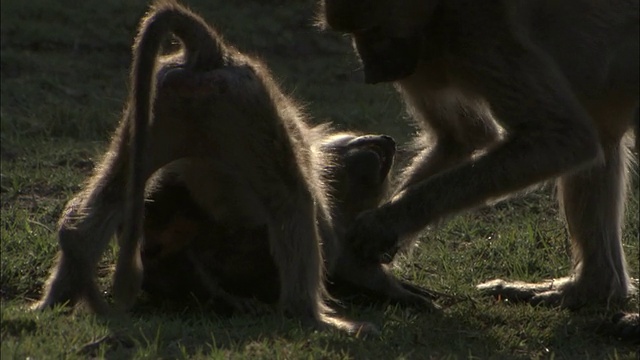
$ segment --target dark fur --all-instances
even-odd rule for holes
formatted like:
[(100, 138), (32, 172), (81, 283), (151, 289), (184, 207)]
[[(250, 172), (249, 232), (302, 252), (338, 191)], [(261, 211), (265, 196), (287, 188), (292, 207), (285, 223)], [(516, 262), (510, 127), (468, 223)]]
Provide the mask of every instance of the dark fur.
[[(246, 310), (248, 297), (267, 303), (276, 303), (279, 295), (277, 265), (269, 254), (266, 228), (231, 228), (226, 224), (207, 215), (193, 200), (178, 171), (166, 171), (156, 176), (148, 195), (145, 220), (145, 245), (143, 249), (144, 279), (143, 287), (152, 297), (180, 299), (193, 296), (205, 300), (214, 300), (225, 310)], [(351, 293), (363, 292), (375, 298), (431, 310), (435, 306), (429, 301), (427, 292), (396, 280), (383, 265), (366, 263), (345, 253), (343, 243), (345, 230), (359, 212), (377, 206), (385, 195), (388, 182), (387, 178), (395, 154), (395, 142), (387, 136), (357, 136), (350, 134), (326, 134), (322, 131), (317, 147), (333, 162), (322, 165), (320, 170), (330, 187), (331, 198), (330, 207), (332, 223), (317, 219), (322, 225), (321, 234), (336, 234), (337, 245), (324, 241), (324, 254), (332, 288), (351, 289)], [(205, 278), (192, 276), (201, 264), (206, 271)]]
[[(601, 2), (584, 0), (552, 1), (378, 0), (374, 1), (324, 0), (323, 5), (327, 25), (352, 34), (369, 82), (394, 81), (418, 123), (433, 141), (404, 172), (403, 178), (392, 200), (375, 210), (364, 212), (350, 229), (350, 239), (357, 252), (370, 259), (391, 259), (397, 250), (410, 243), (415, 233), (450, 215), (500, 199), (546, 180), (558, 178), (559, 195), (572, 241), (575, 272), (572, 277), (539, 284), (514, 283), (498, 280), (479, 286), (486, 292), (508, 298), (576, 307), (587, 302), (605, 302), (624, 299), (632, 287), (629, 282), (621, 241), (621, 233), (627, 177), (628, 151), (622, 141), (638, 103), (639, 87), (639, 8), (637, 0), (621, 0)], [(415, 39), (413, 51), (408, 51), (405, 42)], [(399, 47), (396, 38), (405, 39)]]
[[(157, 170), (180, 159), (184, 180), (192, 195), (209, 215), (230, 227), (264, 228), (267, 234), (269, 251), (278, 267), (279, 290), (278, 303), (280, 311), (313, 326), (333, 326), (352, 332), (374, 330), (369, 324), (355, 323), (329, 316), (323, 279), (323, 266), (318, 219), (331, 223), (323, 178), (318, 170), (325, 161), (321, 153), (310, 151), (312, 132), (298, 106), (278, 88), (268, 71), (260, 62), (241, 53), (221, 40), (220, 36), (199, 17), (172, 1), (161, 1), (156, 4), (142, 21), (133, 49), (134, 60), (131, 75), (131, 97), (109, 150), (86, 187), (70, 201), (61, 218), (59, 231), (60, 257), (37, 309), (84, 300), (99, 314), (110, 311), (95, 284), (95, 266), (114, 233), (120, 233), (120, 251), (114, 277), (114, 296), (119, 310), (128, 309), (135, 300), (142, 281), (138, 240), (142, 234), (144, 187), (147, 179)], [(183, 50), (159, 58), (158, 52), (165, 37), (173, 32), (182, 41)]]

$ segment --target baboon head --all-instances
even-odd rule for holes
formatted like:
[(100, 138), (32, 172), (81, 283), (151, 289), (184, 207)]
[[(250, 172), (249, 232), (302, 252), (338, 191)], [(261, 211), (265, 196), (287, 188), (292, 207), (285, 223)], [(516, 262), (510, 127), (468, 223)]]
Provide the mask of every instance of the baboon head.
[(382, 28), (376, 27), (371, 29), (353, 34), (353, 43), (358, 53), (363, 66), (364, 74), (366, 83), (373, 84), (381, 82), (390, 82), (404, 78), (412, 74), (417, 67), (420, 57), (422, 48), (421, 46), (422, 36), (420, 32), (413, 33), (404, 37), (391, 37), (383, 32)]
[(365, 76), (365, 82), (372, 83), (385, 82), (398, 80), (410, 75), (414, 72), (419, 62), (422, 51), (422, 43), (425, 27), (438, 1), (411, 0), (403, 1), (381, 0), (368, 1), (358, 0), (324, 0), (321, 7), (323, 11), (323, 24), (334, 30), (352, 34), (354, 44), (363, 64)]
[(344, 225), (353, 220), (357, 214), (364, 210), (376, 207), (386, 194), (389, 181), (389, 173), (394, 160), (396, 145), (394, 139), (385, 135), (371, 135), (357, 136), (350, 134), (339, 134), (331, 137), (322, 144), (323, 150), (330, 154), (334, 157), (333, 166), (327, 172), (329, 183), (333, 189), (334, 206), (333, 215), (334, 220), (339, 221)]
[(324, 24), (334, 30), (349, 33), (368, 29), (379, 24), (385, 13), (383, 13), (387, 0), (368, 1), (360, 0), (325, 0), (321, 2), (321, 10), (324, 17), (322, 20)]

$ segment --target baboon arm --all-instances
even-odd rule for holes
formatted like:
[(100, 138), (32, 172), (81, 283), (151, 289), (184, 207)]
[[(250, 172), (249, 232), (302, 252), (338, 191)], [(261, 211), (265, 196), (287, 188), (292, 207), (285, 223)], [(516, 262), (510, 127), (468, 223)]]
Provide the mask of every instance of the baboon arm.
[[(494, 200), (504, 195), (523, 189), (547, 178), (561, 173), (565, 170), (575, 166), (578, 161), (570, 161), (570, 159), (558, 159), (554, 154), (563, 152), (558, 145), (544, 139), (513, 138), (509, 140), (489, 154), (473, 162), (469, 162), (420, 182), (404, 191), (401, 196), (380, 208), (380, 219), (395, 219), (400, 224), (399, 235), (406, 235), (419, 230), (430, 223), (450, 214)], [(536, 144), (541, 142), (554, 151), (547, 154), (536, 151)]]
[(535, 51), (527, 51), (521, 57), (496, 57), (488, 60), (479, 59), (466, 67), (465, 72), (474, 73), (472, 80), (479, 85), (477, 90), (487, 99), (496, 118), (507, 129), (508, 134), (502, 142), (483, 156), (475, 160), (467, 162), (417, 183), (383, 208), (383, 212), (397, 220), (405, 219), (406, 227), (401, 233), (412, 232), (443, 216), (483, 203), (535, 184), (546, 179), (557, 176), (597, 158), (601, 151), (598, 144), (597, 134), (588, 116), (572, 94), (566, 81), (549, 61)]
[[(552, 62), (538, 49), (520, 39), (503, 35), (499, 45), (483, 44), (487, 40), (470, 38), (461, 42), (474, 41), (480, 43), (469, 48), (452, 49), (450, 71), (455, 84), (486, 100), (497, 121), (506, 129), (507, 137), (479, 158), (466, 162), (409, 186), (391, 201), (375, 211), (362, 214), (350, 230), (351, 241), (364, 256), (376, 259), (389, 250), (395, 253), (403, 241), (429, 224), (453, 213), (493, 200), (569, 171), (596, 159), (601, 153), (597, 133), (589, 117), (573, 95), (567, 81)], [(477, 53), (484, 47), (489, 54)]]

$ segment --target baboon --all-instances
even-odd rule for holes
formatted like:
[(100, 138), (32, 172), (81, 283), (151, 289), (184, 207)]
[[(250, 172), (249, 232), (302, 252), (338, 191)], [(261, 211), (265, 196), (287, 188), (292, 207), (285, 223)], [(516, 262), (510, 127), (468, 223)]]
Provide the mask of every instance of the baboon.
[[(228, 226), (209, 216), (191, 195), (186, 181), (189, 171), (184, 163), (160, 172), (152, 178), (145, 205), (145, 241), (142, 250), (144, 269), (143, 289), (156, 298), (183, 299), (194, 295), (197, 299), (212, 300), (224, 311), (253, 311), (256, 304), (247, 299), (256, 299), (263, 303), (272, 304), (278, 300), (279, 289), (277, 267), (269, 252), (268, 236), (265, 227), (248, 228)], [(312, 129), (319, 134), (311, 149), (324, 153), (329, 162), (321, 165), (320, 172), (328, 185), (327, 189), (332, 199), (329, 203), (331, 223), (320, 217), (325, 265), (328, 272), (330, 289), (351, 290), (351, 294), (359, 292), (372, 297), (429, 310), (435, 307), (431, 302), (429, 292), (395, 279), (382, 264), (362, 262), (344, 250), (344, 231), (360, 211), (376, 207), (386, 194), (389, 173), (395, 155), (395, 141), (387, 136), (368, 135), (360, 136), (349, 133), (330, 133), (324, 125)], [(193, 173), (203, 177), (203, 165), (193, 167)], [(324, 241), (326, 237), (337, 240), (333, 242)]]
[[(84, 300), (98, 313), (110, 312), (95, 283), (95, 267), (114, 232), (119, 235), (120, 250), (114, 278), (113, 292), (118, 310), (129, 308), (136, 298), (142, 278), (139, 245), (143, 223), (145, 182), (155, 171), (177, 160), (186, 159), (207, 167), (202, 174), (185, 172), (187, 184), (198, 181), (201, 186), (189, 186), (193, 196), (214, 219), (230, 226), (241, 224), (249, 228), (263, 226), (267, 235), (269, 252), (278, 266), (279, 291), (278, 306), (282, 312), (314, 327), (335, 327), (349, 331), (375, 331), (369, 324), (348, 321), (331, 316), (323, 280), (323, 265), (318, 218), (330, 223), (326, 186), (316, 164), (324, 163), (323, 154), (311, 150), (310, 129), (299, 107), (280, 90), (264, 65), (227, 44), (200, 17), (173, 1), (157, 1), (141, 23), (133, 48), (130, 98), (106, 156), (85, 188), (68, 203), (59, 224), (60, 257), (46, 286), (44, 297), (36, 307), (41, 308)], [(163, 56), (158, 55), (163, 39), (173, 33), (182, 43), (182, 50)]]
[(601, 2), (584, 0), (546, 1), (379, 0), (374, 1), (323, 0), (322, 4), (325, 25), (350, 34), (363, 65), (366, 82), (393, 81), (423, 132), (421, 140), (429, 136), (434, 142), (415, 158), (403, 172), (400, 183), (390, 201), (375, 209), (361, 213), (349, 231), (348, 241), (364, 258), (388, 261), (422, 229), (460, 211), (493, 202), (547, 180), (557, 178), (560, 202), (567, 222), (573, 247), (574, 274), (566, 278), (534, 284), (496, 280), (478, 286), (485, 292), (516, 300), (576, 307), (586, 303), (608, 302), (625, 298), (631, 289), (621, 242), (621, 233), (627, 177), (628, 150), (622, 141), (638, 103), (639, 87), (639, 4), (637, 0), (622, 0)]

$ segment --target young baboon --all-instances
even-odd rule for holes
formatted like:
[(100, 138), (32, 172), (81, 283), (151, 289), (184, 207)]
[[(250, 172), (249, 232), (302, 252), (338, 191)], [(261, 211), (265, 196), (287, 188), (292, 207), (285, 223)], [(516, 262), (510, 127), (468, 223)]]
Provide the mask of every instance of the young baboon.
[[(144, 271), (143, 287), (152, 297), (180, 299), (191, 296), (207, 300), (213, 299), (223, 310), (253, 311), (255, 304), (247, 299), (254, 298), (264, 303), (275, 303), (279, 297), (278, 267), (269, 253), (268, 235), (264, 227), (252, 228), (232, 227), (208, 215), (191, 196), (185, 178), (190, 171), (186, 169), (187, 164), (175, 165), (153, 176), (145, 205), (145, 240), (142, 252)], [(385, 300), (429, 310), (434, 309), (429, 293), (395, 279), (382, 264), (364, 262), (344, 250), (344, 232), (360, 211), (376, 207), (385, 195), (388, 185), (388, 175), (395, 155), (395, 142), (391, 137), (370, 135), (360, 136), (345, 133), (329, 134), (323, 126), (313, 129), (321, 136), (314, 136), (313, 151), (320, 151), (332, 162), (319, 165), (332, 199), (329, 203), (331, 223), (320, 217), (325, 264), (328, 271), (330, 288), (337, 286)], [(203, 177), (203, 165), (199, 165), (191, 170)]]
[(572, 241), (575, 272), (567, 278), (535, 284), (497, 280), (481, 285), (481, 290), (507, 298), (576, 307), (587, 302), (605, 302), (625, 298), (632, 287), (629, 282), (621, 241), (621, 233), (627, 176), (628, 152), (622, 141), (638, 103), (639, 87), (639, 4), (637, 0), (622, 0), (601, 2), (584, 0), (548, 1), (377, 0), (373, 1), (323, 0), (322, 5), (327, 26), (351, 34), (363, 64), (366, 82), (394, 81), (417, 122), (435, 142), (415, 158), (403, 173), (401, 183), (390, 201), (378, 208), (361, 214), (350, 229), (349, 239), (358, 253), (367, 258), (390, 260), (398, 249), (410, 242), (413, 234), (449, 215), (500, 199), (546, 180), (558, 178), (559, 196)]
[[(370, 326), (330, 317), (323, 280), (323, 263), (317, 219), (330, 220), (324, 183), (317, 164), (324, 163), (323, 154), (311, 150), (310, 131), (298, 106), (280, 91), (266, 68), (258, 61), (241, 53), (221, 40), (220, 36), (199, 17), (173, 1), (158, 1), (142, 21), (133, 49), (133, 61), (131, 98), (105, 158), (83, 191), (70, 201), (61, 218), (59, 231), (60, 257), (37, 308), (86, 300), (93, 310), (103, 314), (108, 308), (95, 283), (95, 267), (109, 240), (116, 232), (120, 233), (120, 251), (114, 279), (114, 294), (119, 308), (126, 309), (133, 303), (141, 282), (138, 243), (142, 230), (144, 187), (147, 179), (158, 169), (176, 160), (186, 158), (206, 165), (201, 174), (197, 166), (183, 173), (193, 196), (214, 219), (230, 226), (264, 227), (270, 253), (278, 267), (279, 289), (278, 305), (281, 311), (314, 326), (332, 326), (350, 331), (371, 330)], [(158, 53), (165, 36), (172, 33), (183, 43), (183, 50), (159, 58)]]

